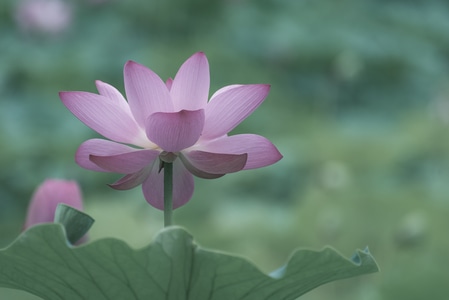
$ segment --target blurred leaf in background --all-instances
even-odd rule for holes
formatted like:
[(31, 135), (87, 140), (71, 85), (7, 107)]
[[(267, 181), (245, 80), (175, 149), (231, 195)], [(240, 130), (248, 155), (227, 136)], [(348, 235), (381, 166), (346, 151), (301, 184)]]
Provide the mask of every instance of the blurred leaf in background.
[(272, 88), (267, 100), (255, 113), (236, 129), (235, 133), (252, 132), (266, 136), (278, 146), (284, 157), (280, 163), (269, 168), (233, 174), (214, 181), (197, 180), (194, 200), (174, 214), (177, 224), (187, 227), (203, 246), (231, 251), (249, 257), (268, 272), (284, 263), (279, 260), (298, 246), (318, 248), (330, 244), (348, 256), (353, 249), (369, 245), (382, 270), (380, 274), (328, 285), (302, 297), (307, 300), (328, 299), (446, 299), (449, 289), (446, 285), (449, 242), (447, 236), (449, 205), (449, 63), (449, 4), (442, 0), (391, 1), (373, 0), (296, 0), (88, 1), (65, 1), (70, 9), (70, 24), (56, 35), (23, 30), (16, 17), (21, 1), (6, 0), (0, 3), (0, 231), (0, 244), (5, 247), (20, 231), (28, 201), (35, 187), (48, 176), (78, 180), (83, 188), (87, 211), (98, 220), (92, 231), (92, 238), (111, 236), (123, 238), (136, 247), (140, 247), (161, 228), (161, 216), (147, 205), (139, 191), (113, 192), (105, 185), (116, 180), (118, 176), (89, 172), (75, 165), (73, 156), (81, 141), (97, 135), (72, 116), (58, 100), (59, 90), (94, 90), (94, 80), (99, 79), (123, 89), (122, 67), (130, 58), (151, 68), (164, 79), (174, 75), (181, 62), (196, 51), (205, 51), (211, 66), (211, 93), (225, 85), (237, 83), (270, 83)]

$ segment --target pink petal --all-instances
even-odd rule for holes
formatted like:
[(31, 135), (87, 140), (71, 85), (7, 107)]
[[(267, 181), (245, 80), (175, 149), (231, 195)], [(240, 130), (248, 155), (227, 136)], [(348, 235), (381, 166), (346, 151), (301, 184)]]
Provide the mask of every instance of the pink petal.
[(174, 113), (166, 113), (160, 112), (152, 114), (147, 120), (146, 125), (146, 133), (149, 139), (167, 152), (177, 152), (194, 145), (199, 138), (203, 130), (204, 122), (204, 110), (200, 109), (201, 110), (192, 111), (184, 110)]
[[(192, 198), (194, 187), (194, 182), (192, 174), (185, 168), (180, 160), (176, 160), (173, 164), (173, 210), (187, 203)], [(144, 196), (148, 203), (158, 209), (163, 210), (164, 208), (164, 184), (163, 182), (164, 172), (163, 168), (159, 173), (159, 165), (155, 163), (148, 178), (142, 183), (142, 188)]]
[(88, 126), (105, 137), (118, 142), (133, 144), (140, 144), (144, 138), (143, 131), (137, 124), (130, 114), (120, 106), (104, 96), (86, 92), (61, 92), (60, 97), (65, 106), (79, 119)]
[(90, 139), (81, 144), (76, 153), (75, 158), (76, 163), (82, 167), (89, 170), (105, 172), (109, 172), (109, 170), (101, 168), (90, 160), (91, 155), (100, 156), (109, 156), (127, 153), (139, 150), (125, 145), (110, 141), (101, 139)]
[(205, 151), (219, 153), (237, 154), (248, 153), (248, 158), (245, 167), (242, 169), (251, 169), (258, 168), (270, 165), (280, 160), (282, 156), (276, 147), (266, 138), (258, 135), (250, 134), (239, 134), (241, 135), (226, 136), (194, 147)]
[(125, 111), (130, 115), (132, 115), (128, 103), (120, 92), (114, 87), (104, 82), (97, 80), (95, 83), (98, 91), (100, 95), (107, 97), (109, 99), (115, 104)]
[(143, 183), (148, 177), (153, 167), (153, 164), (157, 164), (160, 162), (156, 159), (152, 164), (148, 165), (142, 169), (137, 172), (132, 174), (128, 174), (121, 178), (117, 181), (112, 184), (109, 184), (110, 187), (117, 190), (126, 190), (131, 189)]
[(138, 124), (143, 127), (148, 116), (156, 112), (166, 112), (173, 111), (173, 104), (171, 100), (168, 88), (158, 75), (151, 70), (144, 66), (132, 61), (128, 61), (125, 65), (124, 70), (124, 80), (126, 93), (131, 110)]
[(166, 83), (165, 83), (168, 89), (168, 90), (172, 90), (171, 89), (173, 83), (173, 79), (172, 78), (168, 78), (166, 81)]
[(214, 93), (211, 98), (212, 99), (219, 95), (220, 94), (226, 91), (233, 89), (237, 87), (243, 86), (245, 85), (239, 84), (232, 84), (234, 85), (229, 85), (221, 88)]
[(224, 91), (218, 90), (206, 106), (206, 118), (204, 130), (202, 137), (208, 139), (216, 138), (224, 135), (233, 129), (256, 109), (263, 101), (269, 92), (270, 86), (261, 84), (255, 84), (253, 85), (236, 85), (232, 88), (226, 87)]
[(247, 154), (224, 154), (199, 151), (194, 150), (194, 151), (185, 152), (181, 153), (180, 157), (186, 168), (194, 175), (202, 178), (211, 179), (220, 177), (225, 174), (239, 171), (243, 169), (247, 160)]
[(121, 154), (111, 155), (106, 156), (90, 155), (90, 160), (103, 169), (111, 172), (127, 174), (132, 174), (137, 172), (141, 170), (146, 166), (153, 163), (153, 161), (159, 156), (160, 151), (156, 150), (146, 149), (144, 150), (138, 150)]
[(170, 93), (176, 110), (186, 109), (189, 110), (195, 110), (205, 108), (209, 94), (210, 81), (209, 66), (207, 58), (204, 53), (198, 52), (191, 56), (180, 68), (175, 77), (171, 86)]

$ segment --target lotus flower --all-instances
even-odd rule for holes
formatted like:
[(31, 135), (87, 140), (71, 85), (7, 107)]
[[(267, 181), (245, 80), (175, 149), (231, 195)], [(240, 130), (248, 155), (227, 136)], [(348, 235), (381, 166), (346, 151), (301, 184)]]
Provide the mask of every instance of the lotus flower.
[(75, 181), (71, 181), (55, 179), (49, 179), (45, 181), (36, 189), (29, 205), (26, 219), (24, 229), (26, 229), (34, 225), (42, 223), (53, 223), (55, 212), (58, 204), (63, 203), (79, 210), (83, 210), (82, 198), (80, 189), (78, 185)]
[(121, 173), (126, 175), (109, 186), (119, 190), (126, 190), (142, 184), (143, 194), (148, 203), (159, 209), (164, 209), (163, 190), (163, 163), (173, 163), (173, 208), (177, 208), (189, 201), (192, 196), (194, 187), (193, 175), (208, 179), (217, 178), (229, 173), (271, 165), (281, 159), (282, 155), (271, 142), (262, 136), (251, 134), (227, 135), (233, 129), (257, 108), (267, 96), (270, 86), (265, 84), (231, 85), (220, 89), (208, 100), (210, 82), (208, 61), (204, 53), (200, 52), (190, 57), (180, 68), (174, 79), (168, 79), (165, 84), (151, 69), (130, 60), (124, 66), (124, 81), (127, 101), (117, 89), (107, 83), (95, 81), (99, 94), (78, 91), (60, 92), (60, 97), (65, 106), (79, 119), (88, 126), (110, 140), (98, 139), (88, 140), (81, 144), (76, 154), (76, 161), (81, 167), (96, 171)]

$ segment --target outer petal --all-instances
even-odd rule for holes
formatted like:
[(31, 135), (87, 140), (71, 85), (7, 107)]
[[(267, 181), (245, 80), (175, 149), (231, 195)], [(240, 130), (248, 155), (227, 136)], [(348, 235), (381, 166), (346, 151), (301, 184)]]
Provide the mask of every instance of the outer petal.
[(166, 112), (173, 111), (173, 104), (171, 100), (168, 88), (158, 75), (146, 67), (137, 63), (129, 60), (125, 65), (124, 70), (124, 80), (126, 93), (131, 110), (137, 122), (140, 126), (144, 127), (145, 121), (148, 116), (156, 112)]
[(270, 165), (280, 160), (282, 156), (276, 147), (266, 138), (258, 135), (250, 134), (239, 134), (241, 135), (227, 136), (196, 146), (195, 149), (199, 149), (206, 151), (220, 153), (236, 154), (247, 153), (248, 157), (245, 167), (242, 169), (251, 169), (258, 168)]
[(242, 84), (232, 84), (234, 85), (229, 85), (221, 88), (214, 93), (211, 98), (212, 99), (219, 95), (220, 94), (224, 92), (235, 88), (238, 87), (245, 86)]
[(113, 188), (117, 190), (126, 190), (131, 189), (143, 183), (148, 177), (153, 167), (153, 164), (157, 164), (159, 162), (156, 160), (152, 162), (154, 163), (148, 165), (142, 169), (137, 172), (132, 174), (128, 174), (121, 178), (117, 181), (112, 184), (108, 185), (112, 188)]
[(135, 143), (141, 143), (144, 136), (143, 131), (137, 124), (130, 114), (119, 105), (104, 96), (86, 92), (61, 92), (60, 97), (65, 106), (79, 119), (88, 126), (107, 138), (118, 142), (134, 144)]
[(202, 178), (211, 179), (220, 177), (225, 174), (239, 171), (243, 169), (247, 160), (247, 154), (227, 154), (213, 153), (193, 150), (193, 151), (186, 152), (181, 153), (180, 157), (186, 168), (194, 175)]
[(249, 115), (263, 102), (269, 91), (270, 85), (256, 84), (254, 85), (236, 85), (232, 88), (228, 87), (223, 88), (224, 91), (218, 90), (206, 106), (206, 119), (203, 133), (203, 137), (207, 139), (213, 139), (224, 135), (233, 129)]
[[(173, 208), (175, 209), (185, 204), (191, 199), (194, 188), (194, 182), (192, 174), (185, 168), (180, 160), (176, 160), (173, 164)], [(147, 179), (142, 183), (142, 188), (144, 196), (148, 203), (161, 210), (164, 210), (163, 187), (164, 189), (163, 182), (164, 172), (163, 168), (159, 173), (159, 167), (157, 163), (154, 163), (152, 170)]]
[(138, 150), (121, 154), (112, 155), (106, 156), (90, 155), (90, 160), (103, 169), (113, 172), (127, 174), (132, 174), (137, 172), (141, 170), (146, 166), (153, 163), (153, 161), (159, 156), (160, 151), (156, 150), (146, 149), (144, 150)]
[(209, 94), (210, 81), (209, 66), (207, 58), (204, 53), (198, 52), (191, 56), (180, 68), (175, 77), (171, 86), (170, 93), (176, 110), (186, 109), (189, 110), (195, 110), (205, 108)]
[(90, 139), (81, 144), (76, 153), (75, 158), (76, 163), (82, 167), (91, 170), (96, 171), (109, 172), (109, 170), (100, 167), (90, 160), (91, 155), (102, 156), (109, 156), (127, 153), (137, 151), (139, 150), (125, 145), (110, 141), (101, 139)]
[(203, 130), (204, 122), (204, 110), (201, 109), (194, 111), (183, 110), (175, 113), (163, 113), (161, 112), (152, 114), (147, 120), (146, 125), (146, 133), (148, 138), (164, 150), (168, 152), (177, 152), (182, 150), (195, 144), (199, 138)]

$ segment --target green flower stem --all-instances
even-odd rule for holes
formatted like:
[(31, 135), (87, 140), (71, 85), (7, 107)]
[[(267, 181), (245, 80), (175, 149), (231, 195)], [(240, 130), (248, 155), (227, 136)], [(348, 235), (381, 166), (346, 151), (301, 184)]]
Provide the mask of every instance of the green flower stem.
[(169, 163), (165, 162), (163, 163), (164, 175), (164, 226), (167, 227), (172, 225), (173, 203), (173, 163)]

